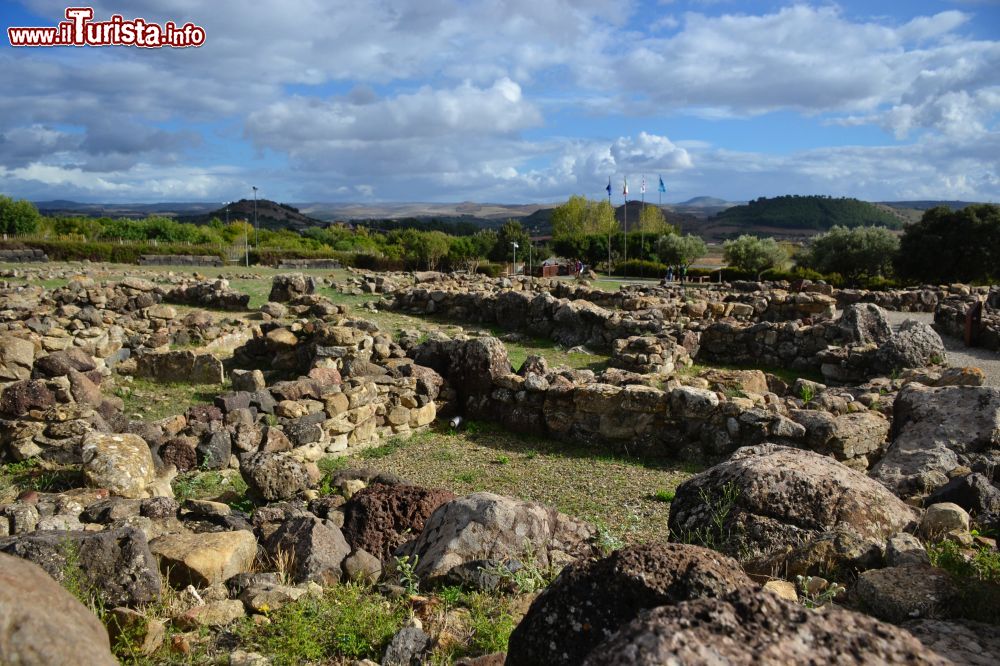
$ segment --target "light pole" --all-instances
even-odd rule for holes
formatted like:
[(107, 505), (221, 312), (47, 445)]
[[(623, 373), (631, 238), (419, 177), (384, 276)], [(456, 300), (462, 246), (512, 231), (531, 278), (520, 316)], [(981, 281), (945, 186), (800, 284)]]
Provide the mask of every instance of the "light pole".
[(259, 248), (259, 231), (257, 215), (257, 193), (258, 189), (256, 186), (252, 186), (253, 191), (254, 195), (254, 217), (255, 239), (255, 247)]
[(517, 242), (511, 240), (511, 244), (513, 248), (513, 256), (512, 275), (516, 276), (516, 251), (519, 246)]

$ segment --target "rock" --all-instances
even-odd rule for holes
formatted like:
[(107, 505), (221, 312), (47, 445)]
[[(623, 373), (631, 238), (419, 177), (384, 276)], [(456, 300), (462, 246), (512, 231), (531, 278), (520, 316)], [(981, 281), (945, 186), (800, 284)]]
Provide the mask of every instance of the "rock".
[(76, 346), (67, 349), (53, 352), (47, 356), (36, 359), (34, 368), (38, 376), (47, 377), (57, 377), (66, 375), (72, 370), (85, 373), (93, 370), (97, 367), (94, 359), (84, 351)]
[[(878, 483), (828, 457), (808, 451), (766, 444), (738, 449), (729, 460), (687, 480), (678, 487), (670, 509), (669, 530), (676, 540), (712, 543), (716, 549), (739, 558), (748, 572), (764, 575), (810, 575), (820, 573), (820, 567), (862, 569), (878, 564), (886, 539), (915, 521), (916, 513)], [(790, 553), (788, 544), (799, 544)]]
[(462, 396), (487, 393), (492, 390), (495, 379), (510, 373), (512, 369), (505, 345), (498, 338), (484, 337), (470, 340), (458, 345), (451, 356), (447, 375), (452, 387)]
[(846, 306), (841, 316), (836, 322), (845, 339), (855, 344), (862, 345), (872, 343), (879, 345), (888, 341), (892, 336), (892, 329), (889, 323), (884, 310), (876, 305), (869, 303), (858, 303)]
[(930, 565), (916, 563), (861, 572), (855, 588), (856, 596), (865, 609), (876, 617), (889, 622), (898, 623), (908, 619), (923, 617), (942, 617), (942, 613), (947, 613), (957, 597), (957, 590), (948, 573)]
[(279, 319), (284, 318), (288, 312), (288, 308), (283, 304), (276, 302), (268, 302), (260, 306), (260, 312), (272, 318)]
[(809, 449), (820, 453), (832, 455), (839, 460), (848, 460), (877, 451), (883, 447), (890, 429), (889, 421), (879, 413), (871, 411), (863, 411), (836, 416), (824, 411), (806, 409), (789, 411), (789, 418), (806, 427), (806, 441)]
[(77, 404), (96, 408), (100, 406), (104, 399), (99, 386), (92, 381), (88, 376), (72, 369), (68, 374), (71, 395)]
[(961, 620), (919, 619), (906, 622), (901, 626), (920, 640), (925, 646), (944, 658), (949, 659), (954, 663), (970, 666), (993, 666), (1000, 662), (1000, 635), (994, 625)]
[(989, 479), (980, 472), (952, 478), (947, 484), (937, 489), (925, 499), (925, 506), (945, 502), (954, 503), (969, 512), (976, 515), (1000, 512), (1000, 489), (992, 485)]
[(928, 507), (920, 521), (919, 530), (924, 539), (931, 541), (938, 540), (948, 533), (957, 530), (968, 533), (970, 526), (970, 515), (958, 505), (951, 503), (938, 503)]
[(875, 363), (880, 370), (886, 373), (905, 368), (921, 368), (930, 365), (945, 363), (946, 351), (940, 337), (929, 324), (907, 319), (899, 328), (898, 332), (886, 342), (879, 346), (875, 353)]
[(977, 466), (1000, 467), (1000, 388), (963, 386), (930, 388), (912, 382), (899, 391), (893, 405), (892, 441), (882, 459), (871, 469), (871, 475), (899, 495), (905, 497), (923, 495), (946, 484), (951, 471), (959, 467), (972, 468)]
[(2, 336), (0, 340), (0, 382), (23, 380), (29, 379), (34, 361), (35, 346), (28, 340), (12, 336)]
[(593, 651), (583, 663), (587, 666), (630, 666), (664, 664), (724, 664), (754, 666), (758, 664), (914, 664), (943, 666), (949, 663), (925, 647), (907, 632), (864, 615), (841, 609), (832, 609), (819, 613), (766, 592), (743, 589), (722, 598), (705, 598), (657, 608), (641, 616)]
[(672, 412), (679, 418), (705, 418), (712, 415), (719, 404), (719, 399), (714, 391), (686, 386), (680, 386), (670, 391), (670, 403)]
[(304, 275), (300, 273), (288, 274), (275, 275), (272, 281), (272, 287), (269, 295), (268, 300), (272, 302), (284, 303), (293, 300), (298, 297), (314, 293), (316, 285), (313, 277)]
[(155, 561), (142, 531), (128, 526), (117, 529), (94, 532), (72, 531), (43, 531), (15, 537), (0, 539), (0, 551), (36, 563), (58, 582), (65, 582), (72, 577), (77, 585), (86, 592), (93, 591), (109, 606), (136, 606), (149, 604), (159, 599), (161, 580)]
[(723, 391), (727, 389), (733, 389), (763, 395), (769, 391), (766, 375), (761, 370), (734, 370), (713, 368), (699, 374), (699, 376), (707, 380), (712, 390)]
[(611, 636), (622, 626), (636, 618), (642, 610), (697, 598), (722, 596), (740, 587), (753, 585), (736, 561), (709, 549), (683, 544), (655, 544), (625, 548), (595, 562), (581, 561), (567, 567), (535, 600), (509, 639), (508, 664), (528, 664), (571, 665), (580, 663), (592, 649)]
[(158, 619), (149, 617), (144, 613), (125, 607), (118, 607), (110, 610), (107, 614), (106, 619), (107, 627), (112, 644), (116, 644), (127, 642), (133, 651), (144, 656), (150, 656), (162, 645), (166, 634), (166, 625)]
[(381, 666), (419, 666), (424, 663), (423, 657), (430, 647), (431, 638), (418, 627), (404, 627), (392, 637), (381, 661)]
[(911, 564), (930, 564), (929, 556), (920, 541), (912, 535), (904, 532), (893, 536), (887, 541), (886, 552), (886, 561), (888, 566), (893, 567)]
[(54, 581), (38, 566), (18, 558), (0, 554), (0, 663), (30, 666), (44, 666), (50, 664), (86, 664), (94, 666), (113, 666), (119, 663), (111, 652), (108, 633), (95, 614)]
[(56, 397), (52, 390), (42, 380), (23, 380), (6, 385), (0, 394), (0, 413), (15, 417), (22, 417), (32, 409), (44, 410), (56, 404)]
[(380, 559), (363, 549), (357, 549), (345, 559), (342, 566), (345, 580), (350, 581), (357, 581), (371, 585), (378, 581), (382, 573), (382, 563)]
[(340, 582), (342, 575), (341, 565), (351, 550), (340, 530), (331, 524), (311, 516), (299, 516), (285, 520), (265, 542), (265, 550), (275, 563), (286, 561), (286, 571), (294, 583), (315, 582), (325, 585), (331, 585)]
[(257, 553), (257, 543), (252, 532), (240, 530), (227, 532), (166, 534), (155, 539), (150, 543), (150, 550), (157, 556), (161, 570), (175, 587), (182, 588), (189, 584), (199, 587), (205, 587), (220, 583), (237, 574), (251, 570)]
[(223, 627), (245, 616), (244, 604), (240, 601), (224, 599), (195, 606), (186, 611), (175, 619), (176, 624), (183, 630), (192, 630), (202, 627)]
[(241, 475), (248, 485), (250, 493), (259, 498), (269, 501), (288, 500), (319, 482), (320, 474), (314, 464), (302, 462), (288, 453), (279, 453), (259, 452), (242, 461), (240, 468)]
[(153, 352), (139, 355), (136, 359), (135, 377), (149, 378), (161, 382), (174, 382), (204, 384), (222, 384), (224, 380), (224, 371), (222, 363), (213, 353), (198, 353), (188, 350), (181, 351)]
[(149, 446), (140, 436), (131, 434), (108, 434), (92, 432), (85, 436), (82, 447), (83, 471), (89, 485), (108, 489), (111, 493), (123, 497), (136, 499), (150, 496), (146, 488), (155, 480), (154, 464)]
[(539, 566), (547, 567), (566, 557), (586, 554), (592, 551), (588, 541), (594, 536), (594, 529), (583, 522), (536, 503), (520, 501), (486, 492), (479, 492), (454, 500), (438, 507), (426, 522), (423, 530), (417, 538), (400, 549), (404, 554), (419, 556), (415, 572), (422, 580), (430, 581), (445, 576), (451, 568), (465, 562), (486, 558), (499, 561), (524, 558), (531, 550)]
[(245, 391), (254, 393), (265, 388), (266, 384), (263, 374), (260, 370), (250, 370), (234, 369), (231, 373), (231, 378), (232, 386), (235, 391)]
[(762, 589), (771, 593), (783, 599), (794, 602), (798, 602), (798, 595), (795, 584), (784, 580), (772, 580), (765, 583)]
[(376, 483), (354, 494), (344, 507), (344, 536), (354, 548), (366, 551), (385, 561), (389, 561), (397, 547), (421, 532), (427, 519), (439, 506), (456, 498), (450, 491), (399, 484), (391, 485)]

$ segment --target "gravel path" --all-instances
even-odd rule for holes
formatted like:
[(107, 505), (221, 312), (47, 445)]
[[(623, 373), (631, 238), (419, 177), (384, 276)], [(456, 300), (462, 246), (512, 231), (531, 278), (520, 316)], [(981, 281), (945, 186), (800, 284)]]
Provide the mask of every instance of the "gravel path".
[[(942, 335), (942, 340), (947, 351), (947, 361), (950, 366), (975, 366), (981, 368), (985, 374), (985, 385), (1000, 387), (1000, 353), (978, 348), (967, 348), (961, 339), (948, 335)], [(895, 328), (906, 319), (914, 319), (933, 325), (933, 313), (919, 313), (886, 311), (887, 318)]]

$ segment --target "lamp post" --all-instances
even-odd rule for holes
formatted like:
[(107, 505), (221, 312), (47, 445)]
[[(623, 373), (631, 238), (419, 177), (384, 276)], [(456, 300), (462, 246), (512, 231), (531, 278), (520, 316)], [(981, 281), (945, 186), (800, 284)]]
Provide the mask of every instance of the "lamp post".
[(517, 242), (511, 240), (511, 244), (513, 248), (513, 256), (512, 275), (516, 276), (516, 251), (519, 246)]
[(259, 231), (257, 213), (257, 193), (258, 189), (256, 186), (252, 186), (253, 191), (254, 195), (254, 217), (255, 239), (255, 247), (259, 247)]

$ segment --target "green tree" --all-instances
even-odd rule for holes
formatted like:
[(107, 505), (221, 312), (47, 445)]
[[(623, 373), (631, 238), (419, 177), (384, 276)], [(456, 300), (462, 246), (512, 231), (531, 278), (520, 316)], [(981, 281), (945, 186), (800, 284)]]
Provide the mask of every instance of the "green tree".
[(530, 241), (528, 233), (517, 220), (508, 219), (500, 228), (497, 234), (497, 241), (490, 254), (490, 259), (497, 262), (513, 261), (513, 250), (512, 243), (518, 243), (518, 254), (524, 253), (523, 257), (527, 258), (527, 247)]
[(738, 239), (726, 241), (723, 246), (725, 260), (731, 265), (741, 270), (752, 272), (760, 279), (763, 273), (784, 263), (788, 258), (786, 251), (772, 238), (761, 239), (751, 235), (741, 235)]
[(659, 206), (647, 205), (641, 208), (638, 225), (635, 231), (645, 234), (654, 235), (663, 235), (673, 233), (674, 231), (673, 227), (668, 224), (665, 216), (662, 210)]
[(858, 284), (861, 280), (888, 275), (891, 270), (893, 258), (899, 248), (899, 239), (888, 230), (882, 227), (856, 227), (851, 229), (839, 226), (835, 226), (828, 232), (813, 238), (800, 263), (822, 273), (839, 273), (852, 284)]
[(992, 204), (967, 205), (963, 210), (953, 211), (946, 207), (937, 207), (926, 211), (920, 221), (907, 227), (900, 241), (900, 247), (894, 261), (897, 275), (905, 279), (927, 282), (988, 282), (1000, 280), (1000, 206)]
[(38, 228), (41, 217), (34, 205), (29, 201), (22, 199), (16, 200), (0, 194), (0, 233), (19, 234), (34, 233)]
[(587, 215), (587, 210), (589, 203), (586, 197), (578, 195), (572, 195), (567, 202), (557, 207), (553, 211), (551, 219), (552, 233), (555, 239), (575, 237), (586, 233)]
[(677, 265), (688, 267), (695, 261), (707, 253), (707, 246), (701, 238), (692, 234), (687, 234), (683, 236), (676, 234), (669, 234), (659, 237), (656, 245), (657, 255), (662, 263), (670, 265)]
[(615, 217), (615, 212), (613, 207), (607, 200), (603, 200), (590, 202), (587, 209), (585, 227), (588, 234), (602, 235), (606, 236), (610, 233), (617, 233), (619, 229), (618, 221)]

